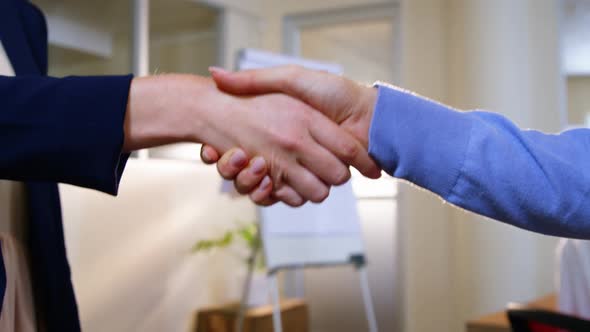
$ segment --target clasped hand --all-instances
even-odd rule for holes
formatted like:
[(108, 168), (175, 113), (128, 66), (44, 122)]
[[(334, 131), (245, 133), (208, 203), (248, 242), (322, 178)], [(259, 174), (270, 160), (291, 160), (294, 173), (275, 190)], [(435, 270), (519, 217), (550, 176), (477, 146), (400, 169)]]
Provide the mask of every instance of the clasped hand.
[[(369, 128), (376, 96), (376, 90), (336, 75), (318, 71), (308, 70), (298, 66), (279, 67), (231, 73), (218, 68), (211, 68), (210, 72), (219, 89), (229, 94), (237, 96), (248, 102), (240, 105), (241, 112), (233, 112), (231, 120), (235, 126), (217, 126), (214, 131), (216, 137), (207, 140), (201, 151), (201, 157), (205, 163), (217, 163), (218, 171), (225, 179), (233, 180), (238, 193), (248, 194), (255, 203), (266, 206), (282, 201), (291, 206), (299, 206), (308, 201), (321, 202), (328, 196), (330, 187), (344, 183), (350, 178), (349, 165), (355, 167), (364, 175), (371, 178), (379, 178), (381, 170), (367, 153)], [(217, 121), (212, 121), (209, 125), (214, 126)]]

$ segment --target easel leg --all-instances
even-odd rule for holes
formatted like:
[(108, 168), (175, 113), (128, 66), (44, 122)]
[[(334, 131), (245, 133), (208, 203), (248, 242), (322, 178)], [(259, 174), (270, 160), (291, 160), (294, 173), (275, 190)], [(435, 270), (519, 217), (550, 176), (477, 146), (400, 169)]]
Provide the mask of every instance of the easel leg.
[(271, 299), (273, 307), (273, 326), (274, 332), (282, 332), (282, 326), (281, 313), (280, 302), (279, 289), (278, 285), (276, 272), (272, 272), (268, 274), (269, 288), (270, 293), (271, 291)]
[(243, 325), (245, 313), (249, 296), (250, 290), (250, 286), (253, 273), (253, 269), (250, 265), (245, 279), (243, 287), (242, 297), (240, 303), (236, 325), (236, 332), (243, 332)]
[(359, 274), (364, 305), (370, 332), (377, 332), (378, 328), (373, 306), (369, 285), (368, 276), (366, 270), (366, 265), (360, 265), (362, 266), (357, 266), (357, 270)]
[[(248, 269), (247, 273), (243, 287), (242, 296), (238, 313), (235, 329), (236, 332), (242, 332), (243, 330), (244, 317), (250, 292), (250, 287), (253, 274), (256, 263), (256, 259), (259, 253), (260, 246), (256, 244), (252, 249), (251, 255), (248, 261)], [(259, 240), (260, 233), (257, 227), (257, 235)], [(255, 243), (259, 244), (260, 240)]]

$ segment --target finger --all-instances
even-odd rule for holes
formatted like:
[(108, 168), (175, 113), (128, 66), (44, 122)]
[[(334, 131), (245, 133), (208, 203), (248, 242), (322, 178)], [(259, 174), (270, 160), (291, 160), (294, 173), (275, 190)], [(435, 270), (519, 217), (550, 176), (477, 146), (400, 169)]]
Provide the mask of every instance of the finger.
[(317, 72), (312, 70), (305, 69), (299, 66), (289, 65), (269, 68), (247, 70), (236, 72), (232, 72), (216, 67), (208, 67), (211, 75), (220, 89), (233, 94), (257, 94), (275, 92), (283, 92), (288, 94), (299, 95), (303, 87), (296, 83), (296, 79), (300, 74), (305, 73), (307, 79), (313, 79)]
[(323, 201), (329, 195), (329, 187), (319, 179), (309, 170), (298, 164), (294, 164), (287, 169), (286, 168), (282, 176), (282, 180), (296, 191), (303, 199), (318, 203)]
[(211, 146), (204, 144), (201, 146), (201, 150), (200, 154), (202, 161), (206, 164), (211, 164), (215, 163), (219, 160), (220, 156), (219, 152), (214, 148)]
[(352, 135), (321, 114), (313, 112), (312, 115), (313, 119), (310, 123), (310, 134), (317, 143), (324, 147), (345, 163), (354, 167), (367, 177), (372, 178), (379, 178), (381, 174), (381, 170), (374, 160), (369, 156), (368, 152), (359, 141), (355, 139)]
[(240, 172), (238, 174), (234, 183), (236, 189), (239, 193), (244, 194), (248, 194), (258, 187), (259, 184), (262, 185), (263, 178), (266, 179), (267, 171), (267, 165), (265, 159), (259, 156), (252, 159), (247, 167)]
[(252, 191), (249, 195), (250, 198), (255, 204), (263, 206), (268, 206), (272, 205), (279, 200), (271, 196), (273, 187), (271, 178), (267, 174), (263, 179), (257, 187), (256, 189)]
[(291, 187), (287, 185), (283, 185), (283, 186), (272, 193), (271, 199), (279, 200), (292, 207), (298, 207), (306, 203), (306, 200), (298, 193)]
[(256, 205), (264, 207), (268, 207), (273, 205), (279, 202), (279, 200), (275, 198), (270, 197), (260, 202), (254, 202)]
[(224, 178), (228, 180), (232, 180), (247, 166), (248, 162), (247, 156), (244, 151), (238, 148), (233, 148), (228, 151), (221, 157), (217, 163), (217, 168), (220, 175)]
[(331, 185), (340, 185), (346, 182), (350, 179), (351, 175), (350, 171), (347, 165), (345, 164), (331, 152), (316, 142), (314, 142), (306, 145), (305, 150), (298, 159), (302, 166), (306, 168), (314, 174), (325, 183)]

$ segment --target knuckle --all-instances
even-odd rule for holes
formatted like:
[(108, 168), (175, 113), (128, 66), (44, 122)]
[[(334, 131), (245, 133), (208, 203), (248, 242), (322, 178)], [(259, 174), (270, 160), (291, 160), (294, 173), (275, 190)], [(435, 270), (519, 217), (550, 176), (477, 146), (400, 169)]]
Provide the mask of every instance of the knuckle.
[(239, 181), (235, 180), (237, 181), (234, 181), (234, 187), (238, 193), (243, 194), (247, 194), (249, 192), (245, 186)]
[(357, 143), (352, 141), (348, 141), (342, 144), (342, 158), (349, 161), (355, 159), (358, 154), (359, 154), (360, 150), (358, 144), (355, 144)]
[(316, 191), (315, 190), (313, 197), (310, 198), (311, 201), (315, 203), (320, 203), (322, 202), (328, 197), (329, 193), (329, 189), (327, 188), (322, 188)]
[(254, 189), (255, 191), (256, 184), (257, 184), (254, 179), (246, 175), (242, 176), (240, 173), (234, 182), (237, 191), (241, 194), (250, 194)]
[(229, 180), (233, 180), (235, 177), (235, 173), (233, 173), (229, 167), (224, 163), (221, 162), (217, 164), (217, 168), (218, 172), (224, 179)]
[(322, 117), (324, 116), (317, 112), (302, 111), (297, 113), (300, 117), (300, 120), (304, 126), (305, 125), (307, 129), (308, 128), (316, 121), (318, 120), (318, 117)]
[(277, 199), (292, 207), (298, 207), (304, 204), (305, 200), (288, 187), (282, 187), (275, 192), (274, 195)]
[(284, 202), (288, 205), (292, 207), (300, 207), (305, 204), (306, 201), (301, 199), (295, 199), (297, 200), (292, 200), (288, 202)]
[(286, 173), (284, 168), (279, 160), (275, 158), (273, 158), (273, 160), (269, 167), (269, 171), (268, 174), (270, 175), (273, 186), (275, 192), (280, 191), (283, 186), (284, 186), (285, 180), (287, 177), (287, 173)]
[(259, 201), (254, 201), (255, 204), (259, 206), (266, 207), (268, 207), (274, 204), (274, 203), (269, 201), (263, 200)]
[(254, 180), (250, 175), (248, 172), (244, 171), (240, 172), (236, 178), (236, 184), (245, 190), (250, 190), (254, 184)]
[(349, 169), (346, 167), (342, 167), (341, 170), (337, 171), (335, 175), (335, 181), (334, 185), (340, 185), (345, 183), (351, 178), (351, 174)]
[(291, 64), (286, 66), (285, 70), (285, 74), (280, 81), (281, 87), (280, 87), (282, 91), (290, 91), (292, 82), (294, 82), (298, 80), (298, 79), (301, 75), (303, 67), (299, 65)]
[(285, 134), (279, 134), (276, 139), (279, 146), (283, 148), (285, 150), (289, 152), (291, 152), (298, 151), (302, 145), (300, 140), (295, 137), (296, 136)]
[(257, 205), (266, 206), (267, 206), (266, 203), (268, 203), (266, 199), (263, 197), (258, 196), (253, 194), (248, 195), (250, 196), (251, 201)]

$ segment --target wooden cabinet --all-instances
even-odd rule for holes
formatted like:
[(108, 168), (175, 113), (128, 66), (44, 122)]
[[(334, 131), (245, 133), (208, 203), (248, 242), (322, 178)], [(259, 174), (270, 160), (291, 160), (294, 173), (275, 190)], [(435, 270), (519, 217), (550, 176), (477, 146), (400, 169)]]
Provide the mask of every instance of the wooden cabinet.
[[(195, 332), (235, 332), (235, 327), (239, 305), (238, 303), (232, 303), (222, 306), (200, 310), (196, 315), (196, 323), (191, 331)], [(309, 317), (307, 305), (304, 300), (290, 299), (281, 302), (281, 311), (283, 327), (283, 332), (309, 332)], [(265, 306), (247, 309), (245, 316), (243, 332), (273, 332), (272, 309), (272, 305)]]

